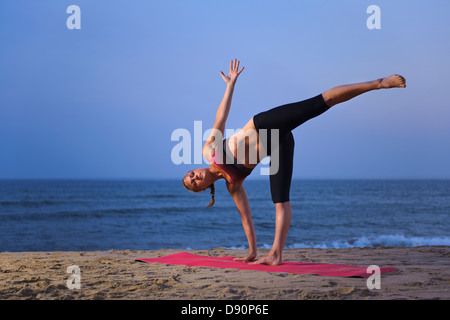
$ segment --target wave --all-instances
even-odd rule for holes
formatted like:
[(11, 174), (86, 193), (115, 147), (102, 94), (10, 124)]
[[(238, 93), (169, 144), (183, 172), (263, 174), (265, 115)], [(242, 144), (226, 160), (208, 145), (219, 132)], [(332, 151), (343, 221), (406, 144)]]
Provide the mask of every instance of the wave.
[[(314, 248), (327, 249), (359, 248), (370, 247), (382, 247), (386, 246), (397, 247), (407, 247), (430, 246), (450, 246), (450, 237), (441, 236), (439, 237), (423, 237), (415, 236), (393, 235), (380, 235), (376, 236), (362, 236), (356, 239), (344, 240), (337, 240), (319, 243), (311, 242), (302, 242), (284, 246), (287, 249)], [(247, 249), (243, 246), (232, 246), (225, 249), (233, 249), (240, 250)], [(270, 249), (271, 245), (267, 244), (263, 244), (258, 248), (265, 249)]]
[(61, 201), (41, 200), (22, 200), (18, 201), (0, 201), (0, 207), (32, 207), (49, 206), (54, 205), (65, 204), (65, 202)]
[(289, 248), (303, 248), (307, 247), (316, 248), (331, 248), (335, 249), (360, 247), (358, 248), (369, 247), (380, 247), (384, 246), (403, 247), (432, 246), (450, 246), (450, 237), (423, 237), (415, 236), (393, 235), (380, 235), (376, 236), (362, 236), (356, 239), (344, 240), (337, 240), (321, 243), (296, 243), (286, 247)]

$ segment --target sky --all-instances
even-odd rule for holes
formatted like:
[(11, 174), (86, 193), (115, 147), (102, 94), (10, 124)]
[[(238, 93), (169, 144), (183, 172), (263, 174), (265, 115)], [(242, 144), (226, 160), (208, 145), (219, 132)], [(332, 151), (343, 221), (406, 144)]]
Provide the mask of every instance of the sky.
[[(194, 135), (194, 121), (202, 121), (202, 131), (212, 127), (216, 111), (225, 91), (225, 85), (218, 71), (228, 72), (229, 60), (237, 58), (245, 68), (236, 85), (227, 127), (237, 131), (254, 115), (276, 106), (309, 98), (337, 85), (371, 80), (397, 73), (407, 78), (407, 88), (373, 91), (334, 107), (321, 116), (302, 125), (293, 132), (296, 143), (293, 178), (345, 179), (450, 178), (450, 116), (448, 76), (450, 69), (450, 31), (448, 17), (450, 2), (446, 0), (421, 1), (343, 0), (268, 1), (104, 0), (19, 0), (0, 2), (0, 179), (124, 178), (143, 179), (181, 178), (188, 170), (204, 166), (200, 164), (174, 164), (171, 150), (180, 142), (170, 139), (175, 130), (184, 129), (191, 133), (192, 140), (202, 138)], [(369, 5), (380, 7), (380, 29), (368, 29)], [(66, 10), (71, 4), (80, 7), (80, 29), (69, 29), (67, 23), (73, 13)]]

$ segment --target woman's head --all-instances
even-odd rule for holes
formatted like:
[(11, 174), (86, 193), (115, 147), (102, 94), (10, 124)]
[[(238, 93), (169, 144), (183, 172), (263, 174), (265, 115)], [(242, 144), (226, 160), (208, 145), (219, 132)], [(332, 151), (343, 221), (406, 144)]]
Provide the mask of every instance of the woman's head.
[(201, 169), (197, 169), (189, 171), (183, 178), (182, 181), (183, 186), (188, 190), (194, 192), (200, 192), (204, 191), (209, 188), (211, 193), (211, 200), (208, 206), (209, 207), (213, 206), (215, 202), (214, 198), (215, 194), (214, 180), (210, 176), (210, 172), (206, 167)]

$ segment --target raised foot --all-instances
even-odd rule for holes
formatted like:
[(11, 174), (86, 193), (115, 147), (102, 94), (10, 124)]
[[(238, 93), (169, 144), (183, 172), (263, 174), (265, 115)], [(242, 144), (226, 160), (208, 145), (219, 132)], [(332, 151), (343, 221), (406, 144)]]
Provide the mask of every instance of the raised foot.
[(249, 264), (258, 264), (275, 266), (283, 264), (282, 263), (282, 259), (271, 255), (267, 255)]
[(380, 88), (394, 88), (396, 87), (401, 88), (405, 88), (406, 86), (406, 81), (404, 77), (400, 75), (396, 74), (388, 77), (382, 78), (380, 81)]

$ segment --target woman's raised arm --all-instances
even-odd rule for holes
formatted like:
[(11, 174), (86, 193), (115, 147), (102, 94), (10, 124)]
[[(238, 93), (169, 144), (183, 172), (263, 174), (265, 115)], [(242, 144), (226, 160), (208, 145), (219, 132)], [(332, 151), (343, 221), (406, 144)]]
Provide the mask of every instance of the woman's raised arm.
[(214, 124), (213, 129), (205, 144), (203, 148), (205, 150), (206, 147), (215, 140), (214, 137), (216, 137), (218, 133), (217, 130), (219, 130), (223, 138), (224, 134), (226, 121), (227, 120), (231, 105), (234, 88), (236, 82), (238, 77), (244, 69), (243, 66), (239, 71), (239, 66), (240, 62), (237, 59), (230, 61), (230, 69), (228, 75), (225, 75), (221, 70), (220, 73), (226, 84), (226, 89), (222, 100), (217, 110)]

